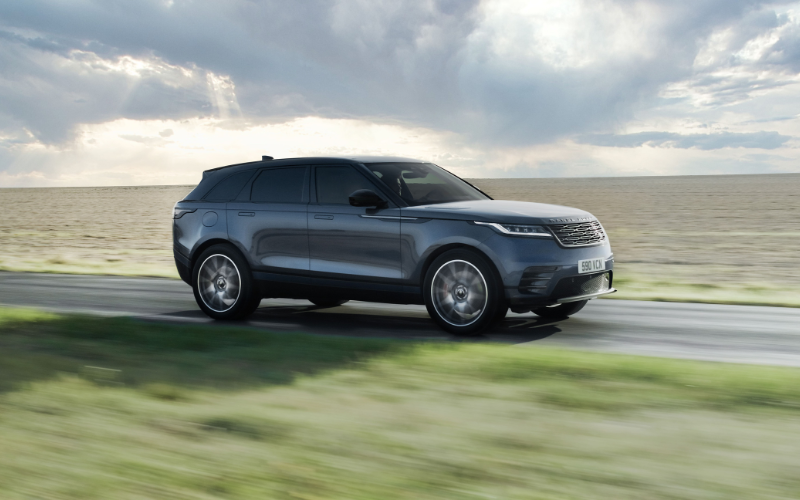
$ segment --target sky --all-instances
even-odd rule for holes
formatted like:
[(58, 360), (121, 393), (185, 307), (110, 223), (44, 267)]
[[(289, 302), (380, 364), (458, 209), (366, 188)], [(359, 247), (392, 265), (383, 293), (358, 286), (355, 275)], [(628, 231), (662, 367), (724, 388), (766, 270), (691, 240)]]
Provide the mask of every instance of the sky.
[(202, 170), (272, 156), (277, 158), (302, 156), (393, 155), (429, 160), (466, 177), (579, 177), (800, 172), (800, 3), (747, 0), (567, 0), (551, 1), (487, 0), (101, 0), (3, 0), (0, 4), (0, 187), (190, 184), (199, 182)]

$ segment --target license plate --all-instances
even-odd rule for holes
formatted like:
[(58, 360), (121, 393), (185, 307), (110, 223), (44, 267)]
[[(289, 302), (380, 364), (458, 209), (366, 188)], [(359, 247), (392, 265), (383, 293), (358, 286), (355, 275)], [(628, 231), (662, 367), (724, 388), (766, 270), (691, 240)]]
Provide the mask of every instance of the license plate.
[(596, 259), (578, 260), (578, 270), (580, 274), (596, 272), (605, 270), (605, 259), (601, 258)]

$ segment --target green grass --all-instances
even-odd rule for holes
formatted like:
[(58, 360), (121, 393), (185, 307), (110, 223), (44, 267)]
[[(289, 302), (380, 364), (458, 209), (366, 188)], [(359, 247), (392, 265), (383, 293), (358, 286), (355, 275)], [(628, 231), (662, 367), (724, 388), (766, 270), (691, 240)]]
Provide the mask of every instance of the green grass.
[(494, 498), (636, 499), (797, 498), (800, 494), (800, 370), (695, 362), (478, 343), (422, 343), (270, 333), (238, 327), (175, 326), (124, 319), (61, 316), (21, 310), (0, 311), (0, 498), (140, 499), (147, 498), (360, 499)]
[[(67, 256), (60, 255), (52, 256), (42, 255), (36, 251), (25, 255), (0, 255), (0, 271), (63, 274), (89, 275), (127, 276), (136, 277), (155, 277), (179, 279), (179, 275), (173, 263), (171, 253), (165, 256), (163, 252), (151, 252), (113, 251), (92, 250), (100, 256), (79, 258), (71, 255)], [(136, 254), (136, 259), (130, 259), (131, 254)], [(149, 261), (141, 262), (148, 257)]]
[(614, 285), (619, 291), (605, 298), (629, 300), (642, 300), (659, 301), (772, 306), (785, 307), (800, 307), (800, 285), (787, 286), (769, 282), (757, 283), (742, 283), (730, 280), (720, 280), (715, 283), (692, 281), (685, 276), (647, 275), (631, 271), (623, 265), (615, 268)]

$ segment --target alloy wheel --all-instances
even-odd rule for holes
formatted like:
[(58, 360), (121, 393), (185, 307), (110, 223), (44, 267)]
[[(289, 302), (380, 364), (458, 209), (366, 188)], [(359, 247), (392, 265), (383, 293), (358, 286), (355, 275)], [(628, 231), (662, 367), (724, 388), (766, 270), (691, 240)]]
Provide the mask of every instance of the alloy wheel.
[(198, 275), (198, 284), (199, 294), (205, 305), (215, 312), (221, 313), (230, 310), (236, 303), (239, 297), (241, 288), (241, 279), (238, 268), (228, 256), (221, 254), (215, 254), (208, 257), (200, 267)]
[(452, 260), (442, 265), (437, 271), (433, 278), (431, 286), (431, 297), (435, 310), (443, 320), (452, 325), (460, 327), (467, 326), (475, 322), (479, 319), (486, 308), (488, 300), (488, 294), (486, 282), (483, 276), (476, 266), (464, 260)]

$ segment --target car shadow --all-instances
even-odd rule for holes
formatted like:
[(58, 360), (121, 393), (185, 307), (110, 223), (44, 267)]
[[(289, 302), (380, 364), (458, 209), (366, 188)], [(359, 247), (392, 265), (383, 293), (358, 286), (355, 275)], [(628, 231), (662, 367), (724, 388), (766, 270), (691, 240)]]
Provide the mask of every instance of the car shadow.
[[(211, 322), (211, 324), (230, 325), (235, 324), (282, 333), (300, 332), (318, 335), (403, 339), (410, 340), (430, 340), (464, 342), (488, 342), (521, 343), (544, 339), (563, 331), (557, 326), (567, 318), (557, 320), (540, 318), (530, 313), (523, 315), (512, 314), (490, 331), (480, 335), (469, 337), (454, 336), (439, 328), (427, 315), (423, 308), (404, 309), (398, 310), (391, 306), (375, 307), (347, 306), (326, 308), (309, 304), (288, 305), (284, 304), (270, 305), (266, 302), (245, 321)], [(200, 321), (209, 320), (199, 309), (166, 314), (162, 317)]]

